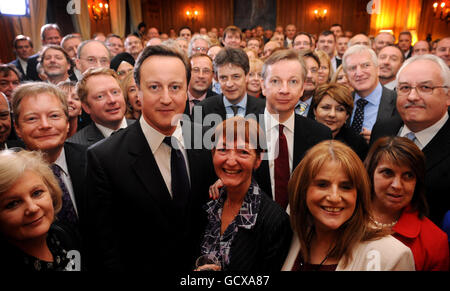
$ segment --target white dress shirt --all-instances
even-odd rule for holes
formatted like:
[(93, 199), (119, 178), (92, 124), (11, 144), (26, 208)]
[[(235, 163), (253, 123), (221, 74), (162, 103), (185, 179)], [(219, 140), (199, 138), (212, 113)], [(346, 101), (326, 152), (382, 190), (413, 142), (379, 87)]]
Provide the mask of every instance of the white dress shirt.
[(61, 176), (63, 181), (67, 188), (73, 205), (77, 215), (78, 215), (77, 204), (76, 206), (73, 187), (70, 176), (68, 170), (68, 168), (65, 156), (65, 151), (63, 147), (62, 150), (59, 156), (55, 162), (53, 163), (59, 166), (61, 170)]
[[(437, 122), (431, 126), (421, 131), (417, 132), (414, 133), (416, 138), (414, 142), (421, 150), (431, 141), (438, 132), (445, 124), (450, 116), (449, 115), (447, 111), (442, 118)], [(408, 133), (412, 132), (405, 124), (400, 130), (398, 136), (405, 137)]]
[[(270, 176), (272, 195), (275, 201), (275, 186), (274, 175), (275, 159), (278, 155), (277, 143), (279, 136), (278, 126), (280, 124), (277, 118), (270, 114), (266, 108), (264, 112), (264, 116), (265, 130), (266, 137), (268, 150), (268, 161)], [(288, 148), (289, 162), (290, 173), (292, 173), (293, 163), (293, 152), (294, 146), (293, 142), (294, 138), (295, 115), (294, 111), (291, 116), (284, 122), (281, 123), (284, 125), (284, 133), (286, 137), (287, 141)]]
[[(166, 136), (148, 124), (142, 116), (139, 121), (144, 135), (157, 163), (160, 173), (161, 173), (171, 197), (173, 197), (171, 185), (172, 185), (171, 176), (171, 147), (163, 142)], [(190, 177), (189, 166), (188, 162), (187, 155), (182, 134), (182, 127), (179, 121), (175, 130), (172, 136), (176, 139), (171, 139), (177, 141), (178, 147), (183, 154), (186, 165), (187, 172), (190, 182)]]
[(120, 125), (118, 129), (114, 130), (101, 125), (97, 123), (95, 123), (95, 125), (100, 131), (105, 138), (110, 137), (112, 133), (120, 129), (124, 129), (127, 128), (127, 124), (125, 116), (122, 120)]

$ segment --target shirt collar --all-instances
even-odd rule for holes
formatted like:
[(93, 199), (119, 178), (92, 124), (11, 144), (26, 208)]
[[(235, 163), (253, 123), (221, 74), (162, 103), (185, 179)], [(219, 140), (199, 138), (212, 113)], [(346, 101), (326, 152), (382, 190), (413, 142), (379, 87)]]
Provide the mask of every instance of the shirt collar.
[[(367, 96), (364, 99), (370, 103), (370, 104), (378, 106), (380, 103), (382, 92), (383, 89), (381, 83), (378, 82), (378, 84), (374, 90)], [(358, 99), (362, 98), (359, 94), (355, 92), (355, 101), (354, 99), (355, 104)]]
[[(265, 126), (266, 130), (270, 130), (278, 126), (280, 123), (278, 119), (276, 118), (265, 108), (264, 114), (264, 118)], [(294, 133), (295, 119), (295, 112), (293, 112), (289, 118), (285, 121), (281, 123), (282, 124), (289, 130)]]
[(245, 93), (244, 97), (242, 99), (239, 103), (235, 104), (233, 104), (230, 102), (228, 100), (225, 96), (224, 94), (223, 96), (223, 100), (225, 108), (230, 107), (233, 105), (235, 105), (241, 108), (244, 108), (245, 110), (247, 103), (247, 93)]
[(65, 153), (64, 146), (61, 151), (59, 156), (54, 163), (55, 164), (59, 166), (62, 171), (63, 171), (66, 176), (68, 175), (68, 169), (66, 160), (65, 155)]
[(122, 120), (120, 125), (118, 129), (114, 130), (104, 126), (97, 123), (95, 123), (96, 126), (100, 131), (105, 138), (109, 137), (114, 132), (119, 129), (123, 129), (127, 127), (127, 123), (125, 117)]
[(187, 90), (188, 98), (189, 102), (190, 102), (194, 100), (202, 101), (203, 100), (206, 98), (206, 93), (207, 95), (206, 91), (201, 97), (198, 98), (196, 98), (188, 91), (190, 90)]
[[(142, 115), (139, 120), (142, 130), (147, 141), (153, 154), (156, 152), (163, 142), (163, 141), (166, 136), (157, 130), (147, 123), (143, 117)], [(172, 135), (177, 141), (179, 145), (183, 148), (184, 148), (184, 141), (182, 133), (182, 129), (180, 121), (178, 121), (176, 128)]]
[[(444, 116), (437, 122), (431, 126), (421, 131), (417, 132), (414, 133), (416, 138), (422, 147), (422, 148), (426, 146), (433, 138), (438, 132), (445, 124), (449, 118), (449, 116), (448, 112), (445, 112)], [(406, 124), (405, 124), (400, 131), (400, 132), (399, 136), (404, 137), (409, 133), (412, 132), (407, 126)]]

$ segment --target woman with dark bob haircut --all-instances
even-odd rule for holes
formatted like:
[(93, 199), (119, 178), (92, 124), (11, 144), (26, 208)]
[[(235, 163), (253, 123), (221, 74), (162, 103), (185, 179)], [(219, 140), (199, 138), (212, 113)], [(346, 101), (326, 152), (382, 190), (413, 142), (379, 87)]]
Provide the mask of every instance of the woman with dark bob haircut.
[(425, 157), (421, 150), (409, 139), (402, 137), (384, 137), (377, 140), (371, 148), (365, 161), (365, 166), (372, 182), (372, 211), (371, 222), (374, 228), (391, 231), (396, 238), (401, 241), (411, 249), (414, 256), (416, 270), (427, 271), (437, 270), (442, 271), (449, 271), (449, 251), (447, 235), (426, 217), (428, 210), (425, 189)]
[(371, 228), (369, 224), (370, 210), (370, 196), (371, 192), (370, 181), (363, 164), (355, 152), (341, 142), (334, 140), (330, 140), (319, 143), (310, 149), (293, 173), (288, 186), (291, 224), (294, 231), (293, 239), (289, 253), (282, 270), (306, 271), (310, 270), (327, 271), (352, 270), (356, 271), (369, 270), (414, 270), (413, 256), (410, 249), (392, 236), (381, 230)]

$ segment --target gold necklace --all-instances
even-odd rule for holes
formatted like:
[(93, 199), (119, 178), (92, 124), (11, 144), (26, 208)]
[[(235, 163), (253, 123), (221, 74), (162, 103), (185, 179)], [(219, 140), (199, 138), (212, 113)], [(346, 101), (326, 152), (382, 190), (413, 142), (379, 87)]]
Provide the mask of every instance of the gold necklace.
[(396, 220), (390, 223), (386, 224), (381, 223), (377, 221), (372, 217), (370, 217), (370, 220), (374, 223), (376, 227), (380, 229), (387, 228), (391, 228), (397, 224), (398, 220)]

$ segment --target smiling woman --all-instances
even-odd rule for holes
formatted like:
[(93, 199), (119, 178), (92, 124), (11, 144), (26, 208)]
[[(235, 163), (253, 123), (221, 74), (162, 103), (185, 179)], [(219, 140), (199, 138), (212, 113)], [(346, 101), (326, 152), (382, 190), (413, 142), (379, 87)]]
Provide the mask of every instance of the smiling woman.
[(370, 206), (370, 181), (362, 163), (358, 157), (349, 147), (338, 141), (331, 140), (322, 142), (311, 148), (292, 174), (289, 184), (289, 199), (291, 223), (294, 233), (293, 240), (289, 254), (283, 266), (283, 270), (323, 270), (414, 270), (414, 261), (410, 250), (404, 245), (391, 236), (385, 236), (384, 231), (369, 228)]
[(78, 251), (71, 250), (70, 254), (76, 254), (77, 264), (69, 258), (69, 250), (73, 249), (75, 241), (73, 235), (59, 224), (54, 222), (56, 213), (60, 210), (62, 204), (61, 195), (61, 190), (49, 166), (43, 159), (41, 153), (24, 151), (16, 152), (6, 150), (0, 153), (0, 258), (0, 271), (35, 271), (46, 270), (50, 271), (75, 270), (80, 270), (80, 255)]

